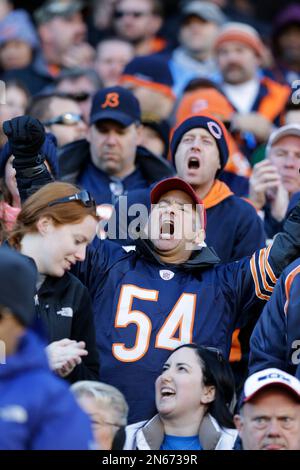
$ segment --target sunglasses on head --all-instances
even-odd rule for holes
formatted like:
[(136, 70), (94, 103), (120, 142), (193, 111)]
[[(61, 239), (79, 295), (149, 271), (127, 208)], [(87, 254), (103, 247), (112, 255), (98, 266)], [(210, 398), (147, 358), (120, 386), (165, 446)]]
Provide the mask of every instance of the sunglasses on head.
[(149, 12), (135, 11), (115, 11), (114, 14), (114, 18), (116, 19), (120, 19), (124, 17), (125, 16), (131, 16), (135, 18), (140, 18), (140, 17), (149, 15)]
[(206, 350), (215, 354), (216, 355), (219, 362), (224, 362), (225, 360), (225, 359), (221, 350), (215, 347), (205, 346), (199, 346), (199, 350), (200, 349)]
[(82, 115), (74, 113), (65, 113), (63, 114), (58, 116), (47, 121), (43, 121), (43, 125), (48, 126), (55, 125), (53, 124), (68, 125), (74, 125), (82, 121), (83, 120)]
[(69, 196), (57, 199), (49, 203), (48, 204), (49, 207), (59, 204), (63, 204), (64, 203), (78, 201), (82, 203), (85, 207), (96, 207), (96, 203), (88, 191), (84, 190), (80, 192)]

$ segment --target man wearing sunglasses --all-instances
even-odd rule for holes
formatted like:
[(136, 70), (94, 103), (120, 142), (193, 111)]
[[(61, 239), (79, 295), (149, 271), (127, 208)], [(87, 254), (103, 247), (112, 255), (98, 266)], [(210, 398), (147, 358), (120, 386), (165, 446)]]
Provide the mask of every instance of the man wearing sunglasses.
[(76, 101), (79, 106), (85, 122), (88, 124), (91, 107), (92, 97), (97, 91), (103, 87), (102, 82), (97, 73), (94, 69), (83, 67), (64, 69), (56, 79), (56, 85), (55, 90), (60, 93), (64, 93), (72, 99)]
[(130, 42), (135, 47), (135, 55), (147, 55), (161, 51), (166, 46), (166, 42), (161, 38), (156, 37), (157, 34), (161, 27), (163, 22), (162, 3), (158, 0), (120, 0), (117, 4), (114, 13), (114, 28), (117, 36)]
[(58, 147), (61, 147), (71, 142), (86, 138), (87, 130), (87, 126), (83, 119), (79, 105), (76, 101), (61, 93), (52, 93), (54, 94), (40, 95), (34, 98), (28, 110), (28, 114), (33, 117), (40, 120), (43, 124), (48, 132), (54, 134), (57, 140)]
[(155, 156), (144, 148), (139, 146), (141, 141), (141, 115), (139, 103), (131, 92), (119, 86), (102, 89), (93, 98), (89, 127), (86, 140), (70, 144), (61, 149), (60, 158), (60, 165), (61, 177), (70, 182), (75, 182), (89, 191), (93, 196), (98, 204), (115, 204), (119, 196), (127, 194), (130, 190), (146, 188), (155, 182), (174, 173), (173, 169), (165, 159)]

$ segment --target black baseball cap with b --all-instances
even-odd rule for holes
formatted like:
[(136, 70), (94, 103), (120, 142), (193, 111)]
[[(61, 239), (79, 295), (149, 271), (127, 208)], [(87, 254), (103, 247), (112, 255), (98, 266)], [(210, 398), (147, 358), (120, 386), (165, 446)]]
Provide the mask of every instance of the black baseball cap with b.
[(141, 112), (139, 103), (137, 99), (130, 90), (128, 90), (120, 86), (115, 86), (102, 89), (95, 94), (92, 102), (92, 106), (90, 116), (90, 126), (100, 121), (109, 120), (115, 121), (126, 127), (134, 123), (140, 123), (141, 119)]

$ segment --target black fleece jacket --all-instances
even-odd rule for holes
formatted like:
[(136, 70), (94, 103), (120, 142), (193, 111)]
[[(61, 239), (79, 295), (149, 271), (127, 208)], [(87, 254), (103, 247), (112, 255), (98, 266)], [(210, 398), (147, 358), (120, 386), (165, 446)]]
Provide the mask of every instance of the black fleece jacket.
[(91, 302), (89, 294), (87, 290), (79, 280), (70, 273), (65, 273), (63, 277), (59, 278), (47, 276), (44, 282), (41, 286), (38, 292), (36, 304), (37, 315), (42, 320), (49, 343), (66, 338), (73, 340), (85, 342), (88, 355), (84, 357), (81, 364), (75, 367), (74, 371), (66, 378), (69, 382), (73, 383), (80, 380), (99, 380), (99, 361), (95, 338), (95, 330)]

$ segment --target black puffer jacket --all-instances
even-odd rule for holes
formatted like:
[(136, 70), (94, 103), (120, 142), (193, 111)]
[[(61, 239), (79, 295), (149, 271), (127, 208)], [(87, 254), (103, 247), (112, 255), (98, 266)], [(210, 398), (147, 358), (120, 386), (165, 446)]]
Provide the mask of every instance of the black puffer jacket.
[(68, 272), (63, 277), (59, 278), (47, 276), (44, 282), (38, 292), (36, 303), (37, 316), (41, 319), (46, 331), (49, 343), (66, 338), (73, 340), (85, 342), (88, 354), (66, 379), (72, 383), (81, 380), (99, 380), (99, 361), (95, 338), (95, 330), (90, 297), (87, 290), (78, 279)]

